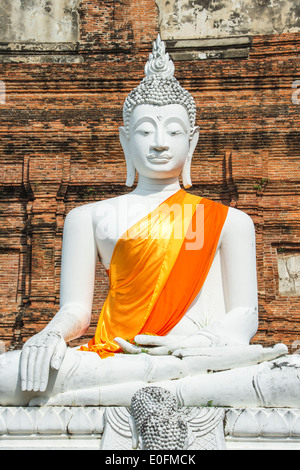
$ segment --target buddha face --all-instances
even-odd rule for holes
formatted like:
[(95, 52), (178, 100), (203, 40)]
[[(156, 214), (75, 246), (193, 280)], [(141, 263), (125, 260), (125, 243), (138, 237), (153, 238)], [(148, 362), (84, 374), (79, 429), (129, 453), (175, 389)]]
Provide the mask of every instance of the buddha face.
[(198, 128), (191, 130), (189, 117), (185, 108), (179, 104), (173, 104), (161, 106), (157, 106), (149, 104), (142, 104), (135, 107), (130, 117), (130, 131), (129, 138), (126, 134), (124, 128), (120, 128), (120, 138), (126, 158), (127, 164), (132, 164), (139, 174), (154, 179), (163, 179), (175, 177), (179, 177), (182, 170), (188, 157), (191, 158), (198, 140)]

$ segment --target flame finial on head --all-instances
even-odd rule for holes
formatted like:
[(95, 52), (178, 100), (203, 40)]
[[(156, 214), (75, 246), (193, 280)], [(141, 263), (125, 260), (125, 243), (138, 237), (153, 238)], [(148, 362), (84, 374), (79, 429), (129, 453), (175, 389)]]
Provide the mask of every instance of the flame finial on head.
[(149, 59), (145, 66), (145, 73), (146, 77), (150, 77), (156, 75), (165, 78), (172, 78), (174, 74), (175, 69), (173, 61), (170, 58), (168, 53), (166, 53), (165, 46), (164, 42), (161, 39), (159, 33), (155, 42), (153, 42), (153, 51), (149, 55)]

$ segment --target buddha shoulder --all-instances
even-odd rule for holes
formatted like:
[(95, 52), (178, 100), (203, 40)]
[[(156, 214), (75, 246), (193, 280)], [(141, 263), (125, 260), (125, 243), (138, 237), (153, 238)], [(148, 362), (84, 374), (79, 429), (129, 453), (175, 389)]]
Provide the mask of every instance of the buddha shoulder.
[(82, 205), (74, 208), (67, 214), (65, 221), (65, 226), (71, 226), (75, 227), (83, 224), (90, 225), (94, 225), (98, 223), (103, 219), (111, 216), (117, 211), (119, 211), (122, 205), (122, 201), (125, 202), (126, 195), (124, 195), (115, 197)]
[(223, 229), (222, 237), (232, 236), (241, 238), (247, 236), (251, 237), (255, 236), (255, 229), (254, 224), (252, 219), (249, 215), (242, 211), (238, 209), (230, 207), (228, 213)]

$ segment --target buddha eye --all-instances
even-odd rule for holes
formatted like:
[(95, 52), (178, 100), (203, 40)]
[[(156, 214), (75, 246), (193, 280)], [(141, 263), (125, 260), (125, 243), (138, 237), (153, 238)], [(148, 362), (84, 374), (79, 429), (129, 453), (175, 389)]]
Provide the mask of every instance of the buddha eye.
[(178, 130), (169, 130), (168, 132), (170, 136), (175, 136), (180, 135), (184, 133), (181, 129), (176, 129)]
[(184, 134), (184, 129), (183, 131), (182, 127), (177, 124), (172, 124), (167, 127), (167, 133), (171, 136), (177, 136), (183, 134)]
[(136, 129), (136, 133), (142, 136), (146, 136), (144, 137), (151, 135), (153, 133), (153, 129), (149, 127), (140, 127)]

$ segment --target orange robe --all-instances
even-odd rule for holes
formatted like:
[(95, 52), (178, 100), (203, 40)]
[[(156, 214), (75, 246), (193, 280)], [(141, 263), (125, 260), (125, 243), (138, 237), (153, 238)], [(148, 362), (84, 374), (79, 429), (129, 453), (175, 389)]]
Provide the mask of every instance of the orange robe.
[(104, 358), (120, 351), (120, 347), (113, 339), (118, 336), (131, 342), (137, 334), (151, 334), (164, 336), (178, 323), (202, 288), (214, 258), (222, 229), (228, 212), (228, 207), (187, 193), (181, 189), (161, 204), (153, 211), (128, 230), (118, 241), (115, 247), (111, 261), (109, 275), (110, 285), (109, 292), (101, 312), (94, 338), (82, 350), (94, 351)]

